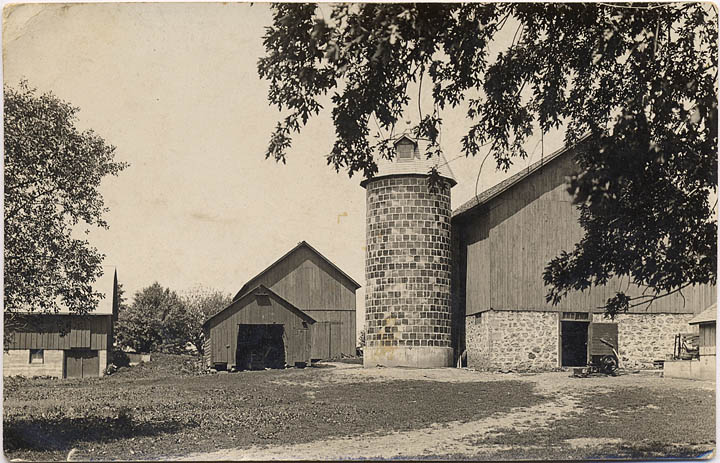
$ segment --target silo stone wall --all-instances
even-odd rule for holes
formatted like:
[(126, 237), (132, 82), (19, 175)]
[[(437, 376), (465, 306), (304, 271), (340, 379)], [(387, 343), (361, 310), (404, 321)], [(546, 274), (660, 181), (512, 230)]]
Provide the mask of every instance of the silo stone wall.
[(367, 183), (366, 310), (366, 346), (364, 352), (364, 365), (370, 367), (378, 365), (391, 366), (437, 367), (452, 365), (453, 351), (451, 345), (451, 312), (450, 185), (430, 191), (426, 175), (374, 178)]

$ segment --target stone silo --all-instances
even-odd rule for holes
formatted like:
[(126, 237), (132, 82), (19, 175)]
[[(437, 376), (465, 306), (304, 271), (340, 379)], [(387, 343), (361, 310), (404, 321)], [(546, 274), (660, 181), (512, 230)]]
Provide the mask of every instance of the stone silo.
[[(378, 365), (391, 366), (434, 367), (450, 366), (453, 362), (453, 350), (451, 346), (451, 266), (450, 223), (451, 212), (450, 189), (457, 183), (444, 157), (428, 159), (416, 141), (403, 135), (395, 143), (397, 155), (392, 161), (378, 161), (378, 174), (360, 183), (366, 190), (367, 213), (366, 246), (366, 303), (364, 364), (367, 368)], [(444, 187), (431, 188), (428, 182), (428, 173), (433, 166), (437, 168), (444, 182)]]

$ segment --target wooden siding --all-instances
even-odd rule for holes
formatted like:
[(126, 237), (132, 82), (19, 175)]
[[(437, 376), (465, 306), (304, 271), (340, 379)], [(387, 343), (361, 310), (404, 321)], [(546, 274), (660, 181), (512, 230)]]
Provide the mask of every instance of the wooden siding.
[(335, 269), (307, 247), (301, 247), (274, 266), (249, 282), (253, 288), (261, 284), (269, 288), (301, 310), (318, 310), (322, 309), (355, 311), (356, 307), (355, 298), (355, 287)]
[(700, 324), (699, 333), (699, 347), (714, 347), (716, 344), (716, 323), (710, 323)]
[(614, 323), (592, 323), (589, 327), (591, 344), (590, 351), (590, 355), (613, 355), (614, 353), (612, 348), (600, 340), (605, 340), (615, 347), (617, 351), (619, 343), (618, 334), (618, 325)]
[[(333, 353), (355, 356), (356, 352), (356, 317), (354, 311), (332, 310), (305, 310), (304, 312), (313, 318), (318, 322), (329, 322), (334, 324), (331, 329), (332, 345), (334, 346)], [(326, 357), (312, 357), (315, 358), (328, 358)]]
[(9, 333), (9, 349), (59, 349), (63, 350), (77, 348), (83, 348), (95, 350), (99, 350), (111, 348), (110, 336), (112, 321), (112, 315), (52, 315), (37, 314), (26, 316), (27, 326), (15, 332)]
[(310, 341), (309, 327), (312, 323), (284, 305), (277, 296), (255, 296), (262, 290), (257, 290), (239, 299), (209, 322), (210, 346), (210, 364), (225, 363), (230, 367), (236, 365), (236, 352), (238, 341), (238, 325), (243, 324), (280, 324), (284, 326), (284, 338), (286, 354), (286, 363), (292, 365), (296, 362), (308, 362), (310, 355)]
[[(453, 228), (459, 228), (460, 250), (456, 252), (466, 261), (463, 286), (457, 293), (465, 293), (465, 314), (470, 315), (490, 309), (503, 310), (566, 311), (596, 311), (617, 291), (623, 290), (629, 295), (639, 295), (642, 290), (631, 284), (628, 289), (627, 280), (612, 279), (607, 285), (582, 292), (570, 293), (556, 307), (544, 301), (547, 291), (542, 276), (545, 266), (563, 250), (571, 251), (584, 234), (578, 222), (579, 212), (572, 204), (565, 182), (577, 167), (570, 155), (558, 157), (539, 170), (462, 219), (453, 221)], [(682, 295), (676, 294), (656, 300), (650, 307), (642, 306), (631, 309), (631, 313), (699, 313), (717, 300), (715, 286), (706, 285), (687, 288)]]

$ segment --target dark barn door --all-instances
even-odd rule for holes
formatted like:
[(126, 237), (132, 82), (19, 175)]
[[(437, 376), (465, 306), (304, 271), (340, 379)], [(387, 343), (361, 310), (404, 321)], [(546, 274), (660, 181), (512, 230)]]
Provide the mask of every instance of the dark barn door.
[(70, 378), (97, 377), (99, 376), (99, 359), (97, 351), (87, 350), (67, 350), (65, 353), (65, 377)]
[(237, 369), (245, 369), (284, 368), (286, 363), (285, 354), (285, 348), (283, 336), (284, 332), (284, 326), (277, 324), (240, 324), (239, 327), (236, 357)]
[(588, 361), (587, 353), (588, 351), (588, 322), (561, 321), (561, 336), (562, 344), (561, 358), (563, 367), (574, 367), (587, 365)]

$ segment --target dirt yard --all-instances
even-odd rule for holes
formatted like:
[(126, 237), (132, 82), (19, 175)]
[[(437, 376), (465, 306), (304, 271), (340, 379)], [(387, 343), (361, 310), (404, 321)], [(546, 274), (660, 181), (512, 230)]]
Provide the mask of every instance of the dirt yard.
[(456, 369), (364, 369), (358, 365), (335, 363), (299, 370), (268, 371), (192, 376), (179, 358), (161, 357), (150, 364), (124, 370), (111, 377), (93, 380), (6, 380), (4, 408), (5, 453), (9, 459), (39, 460), (92, 459), (161, 459), (214, 460), (410, 458), (499, 460), (504, 459), (552, 459), (698, 457), (714, 450), (715, 428), (714, 383), (662, 378), (650, 372), (609, 377), (571, 378), (567, 372), (535, 374), (495, 374)]

